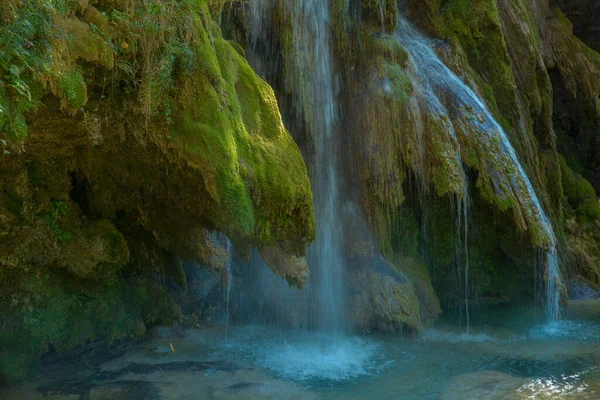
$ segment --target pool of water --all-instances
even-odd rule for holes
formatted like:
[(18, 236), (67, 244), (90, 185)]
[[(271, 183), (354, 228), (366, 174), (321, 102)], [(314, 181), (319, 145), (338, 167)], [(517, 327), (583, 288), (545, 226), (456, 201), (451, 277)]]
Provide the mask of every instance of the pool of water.
[[(15, 387), (0, 393), (2, 399), (31, 399), (41, 397), (44, 385), (52, 387), (62, 377), (65, 381), (57, 386), (64, 389), (46, 390), (46, 399), (115, 398), (114, 389), (126, 381), (127, 386), (142, 382), (144, 386), (131, 391), (130, 399), (430, 399), (600, 399), (600, 320), (580, 318), (564, 320), (548, 325), (529, 323), (530, 315), (524, 312), (520, 319), (512, 313), (504, 318), (496, 316), (473, 326), (468, 336), (463, 328), (447, 324), (439, 324), (423, 333), (419, 338), (393, 337), (366, 333), (358, 335), (329, 335), (307, 332), (293, 332), (257, 326), (230, 327), (227, 336), (223, 327), (188, 331), (185, 338), (168, 337), (137, 345), (124, 353), (99, 365), (89, 365), (89, 370), (63, 367), (39, 381)], [(95, 397), (85, 392), (91, 385), (97, 385)], [(108, 385), (111, 389), (102, 397), (102, 389)]]

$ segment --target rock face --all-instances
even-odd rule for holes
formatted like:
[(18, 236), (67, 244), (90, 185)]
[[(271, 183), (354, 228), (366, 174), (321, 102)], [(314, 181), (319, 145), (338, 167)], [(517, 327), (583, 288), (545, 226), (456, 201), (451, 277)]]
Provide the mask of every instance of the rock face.
[[(312, 198), (306, 168), (298, 148), (283, 125), (272, 88), (249, 67), (238, 44), (225, 40), (215, 19), (222, 5), (199, 1), (167, 2), (93, 1), (48, 3), (43, 1), (23, 2), (11, 0), (0, 12), (0, 46), (6, 50), (0, 60), (0, 75), (7, 78), (0, 85), (0, 292), (0, 377), (17, 380), (36, 367), (35, 357), (51, 348), (59, 352), (90, 340), (118, 338), (143, 334), (146, 328), (158, 324), (170, 325), (182, 315), (163, 285), (167, 280), (186, 290), (186, 275), (180, 259), (206, 263), (215, 249), (206, 233), (219, 230), (247, 255), (251, 246), (267, 250), (272, 269), (299, 286), (308, 269), (302, 257), (314, 236)], [(217, 263), (212, 268), (221, 269), (225, 266)]]
[(351, 269), (350, 276), (350, 311), (353, 319), (352, 326), (359, 330), (373, 330), (391, 333), (401, 333), (407, 330), (418, 330), (422, 326), (420, 318), (417, 296), (411, 282), (394, 269), (393, 265), (381, 258), (364, 258), (356, 260), (357, 265), (348, 264)]
[[(562, 254), (562, 272), (565, 277), (575, 274), (594, 284), (598, 283), (594, 240), (600, 215), (595, 191), (600, 181), (596, 178), (600, 57), (593, 49), (593, 35), (583, 33), (583, 26), (591, 26), (595, 8), (594, 2), (419, 0), (371, 2), (373, 1), (333, 1), (330, 10), (338, 88), (337, 98), (341, 118), (339, 151), (343, 156), (344, 195), (358, 205), (376, 242), (377, 251), (414, 285), (422, 312), (425, 299), (431, 299), (427, 282), (431, 281), (443, 304), (458, 307), (464, 297), (506, 297), (531, 302), (535, 280), (535, 248), (546, 248), (547, 240), (523, 185), (514, 162), (501, 155), (506, 150), (495, 141), (481, 141), (487, 129), (474, 129), (482, 121), (480, 113), (460, 103), (450, 90), (434, 86), (433, 93), (441, 105), (433, 102), (418, 68), (398, 35), (399, 21), (403, 17), (429, 37), (431, 46), (445, 65), (475, 92), (508, 137), (540, 203), (552, 223)], [(291, 123), (289, 128), (307, 155), (313, 154), (310, 116), (297, 111), (310, 102), (311, 76), (302, 69), (302, 54), (298, 54), (290, 12), (298, 2), (264, 1), (260, 17), (249, 18), (253, 10), (238, 3), (226, 8), (225, 33), (245, 44), (246, 52), (272, 84)], [(253, 20), (269, 27), (263, 35), (257, 37)], [(582, 231), (576, 234), (567, 226), (576, 220), (583, 222)], [(464, 233), (464, 204), (468, 197), (468, 233)], [(463, 278), (469, 259), (469, 283)], [(590, 21), (582, 22), (582, 9)]]
[(597, 1), (591, 0), (558, 0), (556, 3), (573, 24), (573, 33), (595, 51), (600, 52), (600, 23), (597, 16), (600, 15), (600, 5)]
[(343, 223), (346, 228), (346, 263), (348, 290), (348, 313), (352, 328), (361, 331), (374, 331), (397, 334), (411, 334), (420, 332), (422, 327), (431, 325), (441, 311), (438, 299), (433, 290), (424, 265), (413, 259), (407, 258), (397, 258), (392, 263), (380, 254), (357, 205), (346, 205), (343, 214)]

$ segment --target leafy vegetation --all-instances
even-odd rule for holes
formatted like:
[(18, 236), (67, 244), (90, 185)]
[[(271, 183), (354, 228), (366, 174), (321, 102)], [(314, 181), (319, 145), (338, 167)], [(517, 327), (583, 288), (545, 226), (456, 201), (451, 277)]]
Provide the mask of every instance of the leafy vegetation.
[(27, 133), (27, 125), (23, 114), (39, 105), (39, 87), (38, 76), (50, 67), (52, 26), (50, 13), (47, 8), (50, 3), (46, 0), (32, 0), (24, 2), (20, 6), (18, 2), (7, 1), (0, 19), (0, 138), (4, 141), (23, 138)]
[(67, 212), (67, 203), (60, 201), (53, 201), (51, 204), (49, 213), (43, 216), (44, 221), (48, 224), (53, 234), (57, 241), (62, 242), (66, 242), (72, 238), (72, 234), (62, 228), (60, 223), (60, 219), (66, 216)]

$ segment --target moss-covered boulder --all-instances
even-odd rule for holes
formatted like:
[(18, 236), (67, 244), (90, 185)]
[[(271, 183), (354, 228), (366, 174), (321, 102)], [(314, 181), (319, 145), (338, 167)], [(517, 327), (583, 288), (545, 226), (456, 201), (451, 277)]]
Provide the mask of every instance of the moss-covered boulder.
[[(102, 0), (86, 2), (36, 0), (28, 2), (11, 1), (0, 11), (0, 71), (0, 177), (0, 330), (0, 376), (11, 381), (26, 376), (38, 356), (48, 350), (63, 351), (94, 340), (111, 340), (138, 335), (154, 325), (169, 325), (181, 318), (181, 311), (163, 285), (176, 285), (185, 290), (187, 283), (181, 259), (206, 262), (213, 252), (207, 231), (222, 231), (247, 256), (251, 246), (263, 251), (273, 270), (298, 287), (304, 284), (308, 275), (304, 249), (314, 238), (312, 198), (307, 172), (299, 150), (283, 124), (272, 88), (250, 68), (236, 43), (225, 40), (212, 16), (219, 13), (203, 0), (133, 2), (118, 0)], [(214, 263), (213, 268), (225, 268), (225, 263)]]

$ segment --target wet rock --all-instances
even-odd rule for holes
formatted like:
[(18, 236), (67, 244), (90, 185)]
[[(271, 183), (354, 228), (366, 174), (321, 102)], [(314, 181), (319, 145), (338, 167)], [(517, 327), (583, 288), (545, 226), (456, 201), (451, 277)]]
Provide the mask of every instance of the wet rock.
[(54, 396), (64, 396), (77, 395), (82, 396), (88, 392), (96, 386), (96, 384), (90, 381), (76, 380), (71, 381), (65, 381), (53, 383), (48, 385), (44, 385), (37, 388), (37, 393), (41, 394), (43, 397)]
[(351, 317), (356, 328), (364, 330), (374, 330), (393, 333), (407, 331), (417, 331), (421, 329), (421, 323), (419, 311), (419, 301), (412, 283), (404, 276), (395, 270), (393, 266), (383, 258), (376, 256), (358, 258), (351, 261), (350, 286)]
[[(437, 315), (438, 307), (434, 306), (434, 311), (430, 312), (430, 303), (437, 303), (437, 299), (425, 283), (404, 273), (403, 265), (395, 265), (381, 256), (360, 211), (356, 205), (349, 203), (344, 206), (343, 211), (344, 226), (346, 226), (346, 239), (345, 256), (347, 260), (347, 275), (349, 299), (349, 317), (355, 329), (362, 330), (374, 330), (382, 332), (393, 333), (420, 331), (430, 320), (429, 314)], [(431, 296), (426, 295), (431, 292)]]
[(184, 315), (193, 317), (188, 324), (194, 327), (194, 322), (198, 324), (210, 324), (224, 320), (225, 310), (225, 289), (222, 283), (224, 274), (222, 270), (214, 269), (205, 265), (194, 262), (184, 263), (188, 286), (187, 291), (180, 294), (180, 304)]
[(156, 400), (163, 398), (158, 395), (159, 390), (149, 382), (136, 380), (118, 380), (124, 378), (129, 378), (136, 376), (145, 378), (153, 374), (163, 375), (168, 373), (176, 375), (184, 375), (204, 373), (231, 373), (248, 369), (233, 363), (222, 361), (207, 362), (193, 361), (176, 362), (153, 364), (130, 363), (125, 367), (114, 370), (98, 370), (86, 373), (79, 377), (74, 379), (58, 381), (38, 387), (37, 392), (44, 396), (63, 395), (81, 396), (84, 400), (109, 400), (117, 399), (135, 400), (139, 399)]
[(581, 300), (596, 299), (600, 298), (600, 293), (592, 288), (587, 283), (573, 280), (571, 280), (569, 285), (570, 299), (575, 300)]
[(152, 383), (144, 381), (120, 381), (118, 382), (108, 383), (94, 387), (87, 392), (82, 398), (82, 400), (160, 400), (164, 398), (159, 394), (160, 390)]
[(115, 380), (127, 375), (147, 375), (158, 372), (162, 373), (169, 372), (194, 373), (204, 372), (209, 370), (214, 371), (220, 371), (233, 372), (244, 368), (236, 364), (224, 361), (213, 361), (209, 362), (199, 361), (183, 361), (181, 362), (175, 362), (155, 364), (145, 364), (131, 363), (126, 367), (112, 371), (100, 371), (93, 374), (92, 381), (102, 381)]
[(226, 316), (226, 268), (231, 256), (227, 236), (217, 232), (204, 231), (202, 235), (202, 258), (201, 262), (192, 261), (184, 262), (183, 267), (186, 276), (187, 286), (185, 291), (176, 293), (184, 316), (183, 320), (184, 326), (193, 328), (225, 322)]
[(496, 400), (517, 398), (517, 390), (529, 381), (527, 379), (514, 377), (510, 375), (497, 371), (479, 371), (456, 376), (450, 383), (441, 396), (441, 400)]
[(300, 387), (288, 382), (272, 379), (267, 379), (258, 381), (243, 381), (222, 387), (213, 391), (211, 396), (216, 400), (232, 400), (236, 399), (255, 400), (273, 400), (277, 399), (312, 400), (316, 399), (313, 395)]
[(170, 339), (181, 338), (185, 336), (185, 333), (175, 325), (169, 327), (161, 326), (156, 328), (155, 332), (154, 337), (158, 339)]
[(309, 272), (308, 265), (305, 258), (288, 254), (278, 247), (262, 247), (260, 251), (267, 265), (276, 273), (286, 279), (291, 286), (302, 287), (308, 282)]

